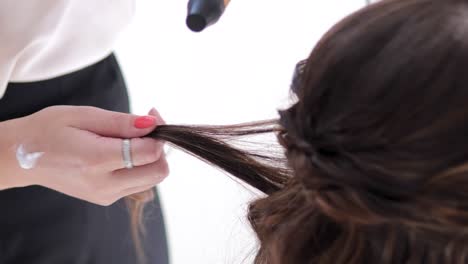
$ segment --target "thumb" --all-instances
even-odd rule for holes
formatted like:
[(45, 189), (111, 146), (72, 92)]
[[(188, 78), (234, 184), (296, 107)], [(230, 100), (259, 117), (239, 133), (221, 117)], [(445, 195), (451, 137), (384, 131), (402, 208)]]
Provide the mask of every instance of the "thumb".
[(132, 138), (141, 137), (151, 132), (157, 126), (157, 117), (151, 116), (141, 116), (105, 110), (93, 107), (79, 107), (79, 110), (74, 113), (74, 118), (72, 118), (71, 125), (82, 130), (86, 130), (105, 137), (128, 138)]
[(149, 112), (148, 115), (153, 116), (156, 118), (156, 124), (159, 125), (165, 125), (166, 123), (162, 117), (161, 116), (159, 112), (153, 107)]

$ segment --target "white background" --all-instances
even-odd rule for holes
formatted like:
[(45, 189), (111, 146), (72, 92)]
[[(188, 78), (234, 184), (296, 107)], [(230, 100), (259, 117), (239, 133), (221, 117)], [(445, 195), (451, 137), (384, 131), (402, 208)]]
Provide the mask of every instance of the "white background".
[[(277, 108), (288, 105), (289, 99), (288, 90), (294, 67), (296, 62), (307, 57), (317, 40), (335, 23), (346, 15), (364, 5), (365, 0), (233, 0), (220, 21), (215, 25), (200, 33), (190, 32), (185, 25), (187, 0), (146, 1), (139, 0), (135, 19), (123, 34), (117, 47), (117, 53), (129, 87), (134, 113), (144, 114), (153, 106), (159, 110), (169, 124), (229, 124), (275, 117)], [(256, 241), (245, 218), (248, 201), (256, 196), (222, 173), (189, 156), (173, 150), (168, 157), (172, 173), (160, 187), (173, 264), (201, 263), (206, 264), (226, 264), (251, 263), (256, 250)]]

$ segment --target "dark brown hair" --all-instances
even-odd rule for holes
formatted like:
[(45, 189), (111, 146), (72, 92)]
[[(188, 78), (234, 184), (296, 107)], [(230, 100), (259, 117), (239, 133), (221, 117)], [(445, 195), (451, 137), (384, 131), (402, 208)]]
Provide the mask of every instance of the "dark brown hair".
[[(228, 172), (266, 194), (250, 205), (248, 217), (261, 245), (255, 264), (308, 264), (415, 263), (468, 263), (468, 139), (468, 0), (385, 0), (369, 6), (347, 17), (331, 29), (316, 46), (308, 59), (298, 65), (292, 88), (297, 96), (297, 102), (280, 113), (280, 120), (225, 127), (201, 126), (160, 126), (148, 136), (166, 141)], [(279, 142), (284, 148), (284, 157), (259, 154), (229, 144), (232, 137), (271, 132), (277, 133)]]

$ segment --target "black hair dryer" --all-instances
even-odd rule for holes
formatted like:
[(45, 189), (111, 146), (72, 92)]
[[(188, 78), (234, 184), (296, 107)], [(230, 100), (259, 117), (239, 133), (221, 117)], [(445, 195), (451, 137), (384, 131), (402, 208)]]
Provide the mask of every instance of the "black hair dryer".
[(216, 23), (224, 12), (230, 0), (189, 0), (188, 5), (188, 12), (187, 16), (186, 21), (188, 28), (195, 32), (200, 32), (207, 27)]

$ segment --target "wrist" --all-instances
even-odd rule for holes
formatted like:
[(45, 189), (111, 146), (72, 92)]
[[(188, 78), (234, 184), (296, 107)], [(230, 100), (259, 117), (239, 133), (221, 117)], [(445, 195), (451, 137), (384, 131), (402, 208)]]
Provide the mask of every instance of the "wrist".
[(24, 181), (26, 177), (21, 177), (26, 173), (21, 170), (16, 159), (16, 151), (22, 130), (20, 125), (22, 122), (22, 118), (19, 119), (16, 119), (0, 122), (0, 168), (0, 190), (1, 190), (29, 185)]

